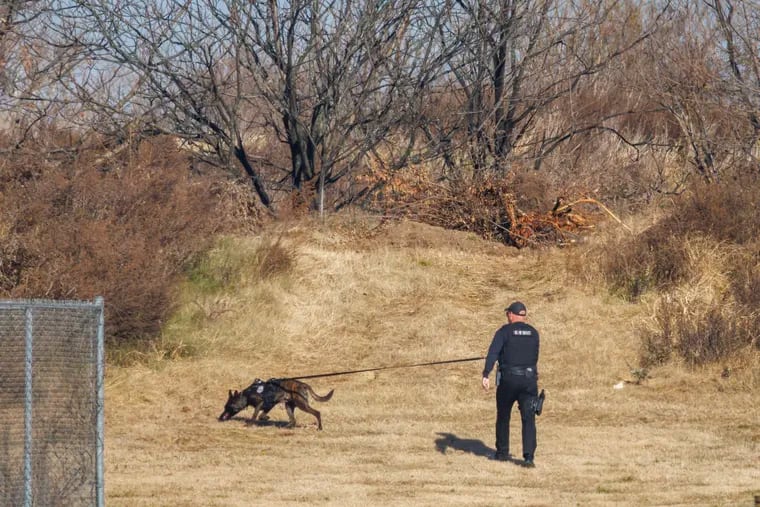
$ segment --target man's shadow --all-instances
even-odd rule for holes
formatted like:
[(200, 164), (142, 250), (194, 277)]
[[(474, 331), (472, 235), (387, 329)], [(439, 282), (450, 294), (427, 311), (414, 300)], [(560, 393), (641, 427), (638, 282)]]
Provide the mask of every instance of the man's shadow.
[(462, 439), (451, 433), (438, 432), (439, 438), (435, 439), (436, 450), (444, 455), (449, 448), (473, 454), (482, 457), (491, 457), (495, 450), (487, 446), (481, 440), (471, 439)]
[[(438, 432), (439, 438), (435, 439), (436, 450), (444, 455), (449, 448), (470, 453), (477, 456), (494, 459), (495, 449), (486, 446), (481, 440), (471, 439), (462, 439), (451, 433)], [(502, 461), (510, 462), (516, 465), (525, 465), (525, 461), (510, 456)]]

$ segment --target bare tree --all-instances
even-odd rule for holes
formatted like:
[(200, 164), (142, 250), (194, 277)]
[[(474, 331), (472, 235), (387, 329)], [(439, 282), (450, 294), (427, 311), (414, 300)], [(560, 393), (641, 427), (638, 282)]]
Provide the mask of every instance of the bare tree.
[(391, 135), (410, 128), (415, 119), (415, 104), (438, 67), (439, 51), (433, 52), (426, 36), (440, 20), (441, 13), (436, 6), (415, 0), (401, 0), (386, 2), (322, 2), (303, 0), (284, 4), (275, 2), (242, 4), (247, 10), (231, 18), (230, 29), (244, 49), (242, 62), (255, 84), (255, 89), (271, 107), (266, 121), (289, 147), (291, 165), (289, 172), (293, 187), (297, 189), (317, 176), (320, 190), (344, 177), (376, 146)]
[(4, 114), (3, 119), (0, 123), (0, 130), (4, 131), (11, 141), (11, 148), (16, 149), (22, 146), (39, 124), (55, 115), (56, 108), (45, 98), (49, 98), (48, 85), (55, 80), (51, 76), (58, 71), (65, 59), (63, 55), (54, 58), (49, 48), (40, 43), (39, 34), (40, 26), (39, 19), (46, 6), (46, 2), (38, 0), (6, 0), (0, 6), (0, 109)]
[(714, 12), (718, 32), (721, 36), (717, 45), (718, 50), (724, 52), (724, 61), (730, 71), (731, 93), (735, 98), (737, 110), (742, 110), (748, 125), (746, 133), (740, 136), (741, 150), (758, 165), (758, 141), (760, 141), (760, 5), (756, 1), (736, 0), (707, 0), (706, 5)]
[[(191, 3), (173, 0), (158, 3), (145, 0), (127, 2), (59, 0), (49, 21), (60, 46), (86, 51), (76, 81), (65, 84), (90, 110), (88, 118), (108, 129), (129, 127), (133, 132), (170, 134), (194, 143), (224, 167), (235, 159), (249, 177), (263, 205), (272, 207), (271, 191), (288, 181), (291, 189), (300, 190), (306, 182), (313, 182), (324, 197), (324, 189), (349, 173), (368, 151), (415, 116), (412, 109), (433, 70), (433, 56), (425, 34), (437, 24), (438, 7), (418, 0), (324, 2), (313, 0), (250, 2), (246, 0), (207, 0)], [(290, 167), (281, 167), (250, 152), (247, 141), (254, 133), (273, 132), (289, 149)]]
[[(441, 36), (447, 38), (457, 35), (465, 41), (461, 51), (448, 63), (453, 80), (448, 83), (454, 95), (460, 97), (464, 123), (452, 124), (438, 135), (451, 150), (466, 145), (474, 171), (493, 170), (506, 173), (515, 157), (531, 157), (537, 168), (545, 156), (573, 136), (590, 131), (619, 133), (604, 122), (623, 114), (622, 110), (574, 111), (571, 118), (552, 124), (540, 124), (556, 113), (560, 101), (580, 95), (596, 86), (595, 79), (610, 69), (617, 60), (650, 36), (657, 23), (657, 15), (645, 22), (642, 16), (629, 20), (630, 12), (638, 13), (638, 9), (605, 0), (578, 2), (558, 2), (554, 0), (503, 0), (496, 2), (477, 0), (457, 0), (457, 14)], [(611, 26), (617, 36), (609, 36)]]
[(678, 149), (695, 173), (708, 182), (718, 181), (722, 172), (729, 167), (742, 168), (748, 162), (757, 169), (757, 142), (760, 137), (760, 79), (757, 50), (760, 7), (753, 3), (718, 0), (700, 3), (682, 1), (676, 5), (672, 21), (647, 46), (643, 55), (648, 64), (649, 72), (641, 76), (641, 88), (665, 115), (664, 126), (675, 125), (677, 136), (670, 133), (656, 142), (665, 142)]
[(0, 89), (4, 96), (13, 95), (13, 74), (14, 60), (20, 59), (20, 48), (23, 38), (23, 27), (29, 22), (35, 12), (32, 8), (36, 2), (27, 0), (11, 0), (0, 3)]
[(106, 0), (98, 2), (55, 2), (47, 25), (54, 35), (50, 44), (77, 52), (81, 56), (75, 77), (59, 84), (82, 105), (84, 113), (80, 118), (97, 130), (112, 137), (148, 136), (163, 133), (198, 144), (200, 156), (213, 155), (212, 161), (226, 168), (232, 159), (238, 159), (264, 206), (271, 206), (271, 200), (261, 176), (247, 155), (243, 141), (245, 124), (238, 111), (244, 97), (239, 85), (242, 81), (235, 63), (235, 55), (221, 27), (200, 3), (139, 1), (118, 4)]

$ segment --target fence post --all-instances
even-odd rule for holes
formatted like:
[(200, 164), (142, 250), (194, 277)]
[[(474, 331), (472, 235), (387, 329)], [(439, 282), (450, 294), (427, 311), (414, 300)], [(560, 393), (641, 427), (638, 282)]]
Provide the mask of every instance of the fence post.
[(97, 507), (104, 507), (104, 441), (105, 437), (104, 432), (104, 365), (105, 361), (104, 344), (104, 301), (103, 297), (99, 296), (95, 298), (95, 303), (98, 308), (99, 312), (97, 335), (96, 379), (97, 387), (97, 400), (96, 405), (97, 409), (96, 422), (97, 427), (96, 460), (96, 469)]
[(23, 467), (24, 483), (24, 507), (32, 507), (32, 502), (32, 416), (33, 414), (32, 409), (33, 391), (32, 387), (33, 373), (33, 311), (31, 307), (27, 307), (25, 311), (25, 337), (24, 396), (24, 463)]

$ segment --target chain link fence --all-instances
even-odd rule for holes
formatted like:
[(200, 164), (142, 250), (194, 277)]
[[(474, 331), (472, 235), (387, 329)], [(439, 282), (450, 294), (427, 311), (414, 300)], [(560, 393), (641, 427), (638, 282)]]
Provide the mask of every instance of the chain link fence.
[(103, 383), (104, 361), (103, 336), (103, 298), (98, 298), (93, 302), (34, 300), (20, 301), (0, 300), (0, 506), (104, 506), (103, 456)]

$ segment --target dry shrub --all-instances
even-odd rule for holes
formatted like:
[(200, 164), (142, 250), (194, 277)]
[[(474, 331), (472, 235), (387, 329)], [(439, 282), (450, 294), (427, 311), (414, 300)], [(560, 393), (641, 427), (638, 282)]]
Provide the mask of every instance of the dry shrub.
[(744, 331), (736, 319), (737, 315), (727, 315), (723, 312), (721, 307), (711, 307), (706, 309), (698, 319), (686, 321), (682, 318), (678, 326), (680, 338), (676, 346), (677, 353), (691, 366), (699, 365), (713, 362), (730, 356), (746, 344)]
[(413, 166), (402, 172), (391, 173), (380, 170), (373, 173), (369, 178), (370, 183), (377, 184), (383, 189), (374, 195), (373, 205), (384, 210), (388, 215), (412, 219), (420, 222), (455, 230), (473, 231), (487, 238), (507, 243), (511, 241), (508, 232), (512, 222), (508, 210), (514, 207), (514, 199), (510, 191), (510, 185), (506, 180), (490, 176), (463, 176), (447, 181), (437, 180), (429, 168), (421, 166)]
[(706, 305), (685, 306), (682, 301), (665, 297), (653, 316), (653, 325), (643, 331), (639, 362), (642, 367), (649, 367), (663, 364), (675, 356), (689, 366), (698, 366), (726, 359), (751, 346), (757, 347), (757, 334), (760, 329), (760, 320), (756, 314), (747, 313), (745, 309), (728, 304), (723, 305), (717, 302)]
[(513, 181), (512, 192), (514, 194), (517, 208), (525, 212), (542, 212), (551, 209), (554, 204), (556, 199), (562, 192), (555, 188), (552, 183), (547, 177), (545, 173), (532, 170), (521, 171), (516, 174)]
[(757, 253), (757, 237), (760, 232), (760, 185), (755, 177), (745, 176), (729, 180), (719, 185), (696, 184), (689, 192), (677, 200), (672, 211), (656, 224), (638, 235), (606, 245), (600, 263), (611, 290), (629, 299), (636, 299), (648, 291), (661, 292), (661, 303), (653, 314), (653, 320), (643, 334), (640, 360), (643, 366), (663, 363), (674, 356), (692, 366), (715, 362), (735, 355), (745, 348), (757, 348), (760, 326), (760, 260)]
[(755, 349), (760, 350), (760, 256), (757, 243), (748, 245), (741, 255), (734, 258), (729, 274), (730, 280), (729, 292), (737, 307), (735, 319), (738, 326), (742, 344), (751, 344)]
[[(689, 267), (690, 258), (686, 246), (692, 237), (706, 237), (709, 244), (750, 245), (760, 234), (760, 184), (755, 177), (743, 176), (719, 185), (695, 184), (692, 189), (677, 200), (669, 214), (652, 226), (636, 236), (613, 240), (603, 248), (601, 268), (612, 291), (627, 299), (636, 300), (647, 291), (669, 290), (685, 281), (690, 274)], [(724, 260), (730, 264), (727, 269), (739, 272), (746, 269), (746, 259), (736, 258)]]
[(652, 290), (666, 290), (675, 286), (686, 278), (688, 271), (688, 257), (683, 238), (671, 235), (664, 227), (654, 226), (633, 239), (631, 236), (615, 239), (602, 247), (601, 268), (604, 277), (612, 292), (628, 300), (636, 301), (645, 293)]
[(245, 256), (240, 254), (240, 250), (231, 238), (221, 238), (213, 247), (202, 251), (195, 252), (185, 264), (185, 277), (199, 294), (215, 294), (237, 287), (246, 261)]
[(675, 359), (694, 366), (740, 357), (744, 349), (758, 349), (760, 293), (760, 259), (757, 253), (757, 237), (760, 232), (760, 185), (754, 176), (728, 178), (720, 185), (695, 184), (688, 192), (675, 200), (673, 208), (653, 226), (636, 235), (613, 237), (586, 258), (594, 260), (610, 291), (629, 300), (638, 300), (647, 292), (653, 293), (659, 302), (647, 324), (641, 328), (640, 364), (644, 367), (662, 364)]
[(760, 234), (760, 182), (757, 175), (749, 174), (741, 174), (730, 177), (718, 184), (708, 184), (701, 181), (693, 185), (691, 189), (677, 200), (671, 214), (660, 223), (659, 227), (674, 235), (682, 237), (696, 232), (720, 241), (738, 244), (745, 244), (756, 240)]
[(263, 280), (288, 273), (292, 270), (294, 264), (295, 254), (291, 248), (285, 246), (281, 241), (281, 236), (274, 240), (268, 238), (256, 249), (254, 262), (256, 278), (259, 280)]
[(201, 294), (216, 294), (237, 290), (242, 282), (250, 284), (291, 272), (295, 259), (295, 252), (290, 248), (283, 245), (280, 238), (275, 239), (265, 238), (253, 249), (240, 245), (237, 239), (230, 237), (221, 237), (214, 246), (203, 251), (196, 252), (186, 264), (185, 273), (186, 279), (192, 284), (193, 290)]
[(125, 155), (129, 160), (82, 157), (74, 167), (66, 164), (35, 168), (32, 173), (26, 170), (30, 159), (21, 155), (5, 162), (2, 172), (3, 209), (0, 213), (3, 259), (0, 269), (0, 290), (3, 297), (23, 298), (88, 299), (101, 294), (106, 300), (106, 333), (109, 344), (119, 344), (155, 337), (174, 304), (173, 285), (184, 263), (195, 253), (204, 249), (216, 233), (239, 228), (244, 207), (232, 192), (230, 183), (208, 175), (190, 174), (186, 158), (171, 145), (159, 140), (157, 146), (144, 146)]
[(641, 345), (639, 355), (639, 365), (644, 368), (661, 365), (666, 363), (671, 359), (676, 338), (674, 328), (674, 322), (676, 318), (675, 309), (674, 305), (665, 304), (652, 316), (652, 324), (648, 330), (645, 326), (641, 328)]
[(760, 312), (760, 255), (759, 244), (748, 248), (749, 252), (744, 255), (733, 259), (732, 268), (730, 273), (731, 281), (731, 285), (730, 289), (737, 303), (748, 309), (758, 309)]
[[(460, 178), (450, 182), (445, 187), (441, 185), (437, 190), (438, 198), (431, 198), (420, 201), (416, 211), (411, 212), (422, 222), (451, 229), (475, 232), (485, 238), (511, 244), (512, 240), (509, 231), (516, 219), (511, 211), (514, 207), (514, 197), (506, 180), (493, 177), (484, 177), (477, 179)], [(426, 194), (431, 197), (435, 195), (436, 189), (433, 185)]]

